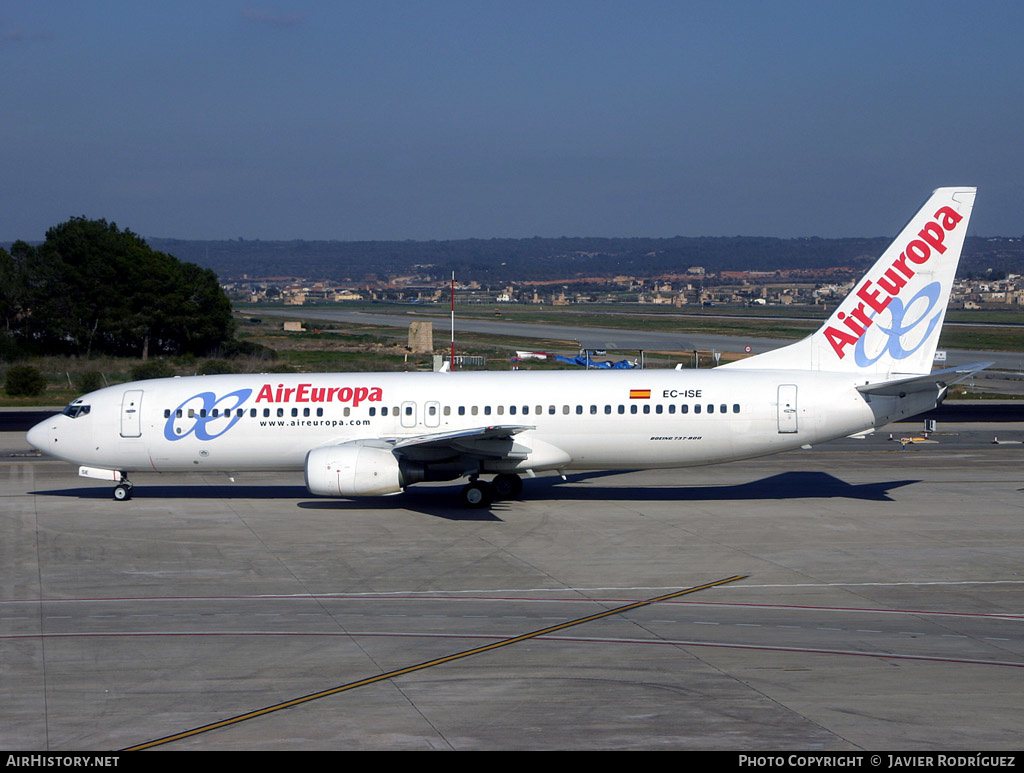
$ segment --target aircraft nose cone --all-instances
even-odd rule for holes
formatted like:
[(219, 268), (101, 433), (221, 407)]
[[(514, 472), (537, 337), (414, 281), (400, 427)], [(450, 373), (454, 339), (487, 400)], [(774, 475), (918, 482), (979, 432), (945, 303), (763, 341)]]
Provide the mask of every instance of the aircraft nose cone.
[(52, 421), (50, 418), (33, 426), (26, 434), (26, 439), (29, 444), (36, 449), (44, 453), (48, 450), (48, 446), (53, 443), (51, 439), (53, 435), (48, 426)]

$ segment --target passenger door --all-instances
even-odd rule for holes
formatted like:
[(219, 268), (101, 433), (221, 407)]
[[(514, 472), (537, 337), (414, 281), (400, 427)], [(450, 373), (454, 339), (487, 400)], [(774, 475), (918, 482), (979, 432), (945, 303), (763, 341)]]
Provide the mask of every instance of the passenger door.
[(143, 390), (128, 390), (123, 394), (121, 410), (121, 428), (120, 433), (123, 438), (141, 437), (141, 406)]

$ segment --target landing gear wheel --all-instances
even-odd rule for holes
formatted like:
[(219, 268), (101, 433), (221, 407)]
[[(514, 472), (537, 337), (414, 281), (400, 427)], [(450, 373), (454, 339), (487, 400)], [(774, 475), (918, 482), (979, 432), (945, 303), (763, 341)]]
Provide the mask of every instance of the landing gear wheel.
[(522, 479), (517, 474), (500, 474), (495, 477), (491, 483), (494, 494), (494, 499), (499, 500), (517, 499), (522, 492), (523, 484)]
[(488, 507), (493, 501), (494, 495), (492, 487), (489, 483), (477, 480), (469, 483), (462, 489), (461, 496), (463, 504), (468, 507), (476, 509), (480, 509)]
[(116, 486), (113, 491), (113, 497), (115, 501), (128, 501), (131, 497), (131, 484), (121, 483)]

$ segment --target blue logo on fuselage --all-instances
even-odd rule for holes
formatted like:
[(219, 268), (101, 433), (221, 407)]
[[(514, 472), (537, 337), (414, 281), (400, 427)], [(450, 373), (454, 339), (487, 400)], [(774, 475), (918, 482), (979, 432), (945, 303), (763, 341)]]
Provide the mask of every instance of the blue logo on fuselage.
[(165, 424), (164, 435), (167, 440), (172, 441), (183, 439), (194, 433), (196, 438), (203, 441), (209, 441), (221, 436), (235, 425), (240, 419), (242, 414), (237, 410), (252, 395), (252, 389), (244, 388), (218, 398), (214, 392), (202, 392), (187, 398), (171, 413)]

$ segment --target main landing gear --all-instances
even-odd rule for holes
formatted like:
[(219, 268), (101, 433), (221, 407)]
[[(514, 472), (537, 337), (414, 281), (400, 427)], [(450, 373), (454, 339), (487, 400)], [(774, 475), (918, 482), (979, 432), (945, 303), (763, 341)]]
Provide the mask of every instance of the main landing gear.
[(515, 499), (521, 494), (523, 486), (522, 479), (516, 474), (503, 473), (496, 476), (491, 483), (473, 478), (462, 490), (461, 495), (463, 504), (469, 508), (480, 509), (490, 506), (494, 501), (511, 499)]
[(522, 492), (523, 486), (522, 478), (515, 474), (499, 474), (492, 480), (491, 484), (494, 491), (494, 498), (497, 500), (505, 500), (518, 498)]

